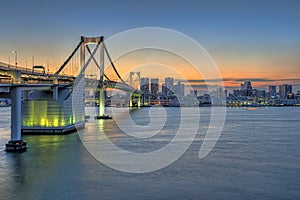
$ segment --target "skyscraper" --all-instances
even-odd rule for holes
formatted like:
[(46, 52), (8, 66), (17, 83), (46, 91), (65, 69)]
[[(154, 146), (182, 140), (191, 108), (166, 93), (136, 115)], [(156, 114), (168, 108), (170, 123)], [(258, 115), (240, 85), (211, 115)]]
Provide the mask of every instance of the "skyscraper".
[(149, 89), (149, 78), (141, 78), (141, 86), (140, 90), (144, 93), (149, 93), (150, 92)]
[(240, 90), (241, 96), (251, 96), (252, 94), (252, 86), (250, 81), (245, 81), (244, 84), (241, 84), (241, 92)]
[(292, 85), (284, 84), (283, 85), (279, 85), (279, 94), (281, 98), (282, 99), (286, 99), (288, 95), (293, 93), (292, 90)]
[(161, 90), (163, 95), (166, 96), (167, 94), (167, 89), (165, 85), (165, 83), (162, 84), (162, 89)]
[(178, 82), (173, 88), (173, 92), (174, 92), (176, 96), (180, 97), (184, 96), (184, 84), (181, 84), (181, 82)]
[(151, 94), (154, 95), (158, 95), (159, 89), (159, 79), (158, 78), (155, 78), (151, 79)]
[(149, 78), (141, 78), (141, 87), (140, 89), (142, 93), (142, 104), (145, 105), (149, 105), (150, 92), (149, 87)]
[(166, 94), (165, 92), (166, 95), (171, 95), (172, 93), (173, 88), (174, 84), (174, 79), (171, 77), (166, 77), (165, 80), (165, 84), (166, 92), (165, 90)]
[(270, 96), (276, 96), (276, 86), (270, 85), (269, 88), (269, 92)]

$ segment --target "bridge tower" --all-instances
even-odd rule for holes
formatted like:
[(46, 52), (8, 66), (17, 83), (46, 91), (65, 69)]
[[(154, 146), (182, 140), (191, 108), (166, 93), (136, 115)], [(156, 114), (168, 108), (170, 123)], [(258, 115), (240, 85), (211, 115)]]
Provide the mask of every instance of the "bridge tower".
[[(141, 95), (138, 93), (134, 92), (132, 93), (131, 91), (129, 101), (129, 106), (132, 107), (140, 107), (141, 105)], [(136, 75), (137, 77), (137, 85), (138, 89), (136, 90), (139, 90), (141, 83), (140, 72), (130, 72), (130, 86), (133, 87), (134, 87), (133, 76)], [(136, 99), (137, 96), (137, 101), (135, 106), (133, 103), (133, 99)]]
[[(80, 58), (81, 72), (82, 76), (84, 76), (84, 72), (91, 60), (93, 60), (99, 70), (99, 85), (98, 83), (99, 89), (99, 106), (98, 115), (95, 117), (98, 119), (108, 119), (112, 118), (106, 115), (105, 114), (105, 101), (104, 74), (104, 38), (103, 36), (97, 37), (85, 37), (81, 36)], [(100, 48), (99, 53), (100, 51), (100, 63), (97, 62), (94, 56), (98, 47)], [(86, 63), (85, 58), (85, 50), (87, 49), (90, 55), (90, 57)], [(90, 44), (96, 44), (96, 46), (93, 52), (91, 52), (90, 48), (87, 46)]]

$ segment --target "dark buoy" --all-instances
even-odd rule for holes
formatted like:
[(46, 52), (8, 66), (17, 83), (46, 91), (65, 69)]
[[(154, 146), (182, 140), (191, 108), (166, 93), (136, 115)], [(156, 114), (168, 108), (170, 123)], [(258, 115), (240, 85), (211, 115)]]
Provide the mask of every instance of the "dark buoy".
[(12, 141), (13, 140), (9, 141), (6, 145), (6, 147), (5, 151), (8, 152), (25, 152), (27, 148), (27, 142), (22, 140), (18, 140)]

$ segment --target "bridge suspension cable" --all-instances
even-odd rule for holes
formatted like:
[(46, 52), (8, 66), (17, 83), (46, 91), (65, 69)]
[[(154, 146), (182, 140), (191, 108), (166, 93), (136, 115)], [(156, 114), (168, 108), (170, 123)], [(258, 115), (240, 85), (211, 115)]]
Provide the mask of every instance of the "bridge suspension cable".
[[(85, 46), (90, 56), (86, 63), (84, 64), (83, 68), (79, 70), (78, 78), (75, 82), (74, 84), (76, 85), (81, 79), (84, 75), (84, 72), (90, 63), (92, 59), (95, 64), (96, 66), (100, 71), (100, 67), (98, 63), (95, 58), (96, 51), (97, 51), (101, 42), (103, 43), (104, 50), (115, 73), (121, 82), (127, 85), (126, 81), (124, 81), (119, 73), (116, 68), (112, 60), (108, 50), (104, 42), (102, 41), (99, 41), (96, 45), (92, 52), (90, 48), (88, 45)], [(84, 42), (84, 40), (81, 40), (73, 51), (69, 56), (54, 74), (54, 76), (58, 76), (66, 67), (69, 64), (72, 64), (70, 65), (73, 69), (73, 64), (77, 65), (76, 60), (76, 52), (78, 52), (78, 50)], [(108, 81), (113, 82), (103, 71), (103, 76), (100, 76), (100, 79), (104, 77), (108, 80)], [(75, 61), (73, 62), (71, 60), (74, 56), (75, 57)], [(103, 82), (103, 80), (100, 80), (100, 82)]]
[[(86, 47), (91, 57), (99, 70), (101, 70), (99, 65), (93, 55), (89, 47), (87, 45)], [(108, 81), (112, 81), (107, 77), (104, 73), (104, 76)], [(101, 83), (103, 80), (100, 80)]]
[[(75, 80), (74, 85), (77, 85), (77, 82), (78, 84), (84, 75), (84, 73), (87, 67), (90, 63), (92, 59), (93, 56), (90, 56), (89, 58), (82, 69), (80, 71), (76, 79)], [(96, 55), (95, 54), (99, 47), (100, 43), (101, 42), (97, 43), (97, 44), (92, 53), (92, 55)]]
[(57, 71), (56, 71), (54, 75), (56, 75), (57, 76), (64, 68), (72, 58), (80, 47), (83, 42), (81, 40), (79, 43), (71, 54), (67, 59)]
[(112, 60), (106, 47), (105, 43), (103, 43), (105, 51), (110, 62), (110, 63), (112, 66), (119, 79), (125, 84), (127, 83), (122, 79), (122, 78), (116, 69), (116, 68)]

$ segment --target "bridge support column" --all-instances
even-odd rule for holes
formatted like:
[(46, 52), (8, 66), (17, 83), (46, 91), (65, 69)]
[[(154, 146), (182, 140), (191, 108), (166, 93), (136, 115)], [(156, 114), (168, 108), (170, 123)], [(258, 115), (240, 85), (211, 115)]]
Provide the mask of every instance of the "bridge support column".
[[(130, 93), (129, 100), (129, 107), (140, 107), (141, 105), (141, 96), (142, 95), (138, 94), (138, 98), (136, 102), (136, 95), (132, 93)], [(130, 86), (133, 87), (133, 75), (137, 75), (137, 83), (138, 91), (141, 87), (141, 83), (140, 72), (130, 72)], [(135, 105), (133, 105), (133, 98), (135, 98)]]
[(99, 83), (100, 81), (99, 99), (99, 109), (97, 119), (112, 119), (112, 117), (105, 115), (105, 101), (104, 84), (104, 48), (103, 37), (102, 40), (100, 44), (100, 70), (99, 68), (100, 74), (100, 78)]
[(139, 93), (138, 100), (138, 107), (141, 107), (141, 95)]
[(133, 98), (132, 93), (130, 93), (129, 100), (129, 107), (133, 107), (133, 102), (132, 98), (132, 96)]
[(17, 86), (11, 88), (11, 97), (12, 101), (11, 110), (11, 139), (6, 145), (6, 151), (9, 152), (22, 152), (26, 151), (26, 142), (22, 140), (21, 135), (21, 89)]
[(105, 114), (105, 98), (104, 89), (102, 88), (100, 88), (99, 95), (99, 108), (98, 117), (103, 117)]
[(52, 90), (53, 94), (53, 100), (58, 100), (58, 88), (59, 87), (55, 86), (53, 88), (53, 92)]
[[(137, 74), (138, 78), (138, 89), (139, 91), (141, 87), (141, 83), (140, 72), (135, 73)], [(137, 105), (139, 109), (141, 105), (141, 95), (139, 92), (138, 97), (138, 102)]]

